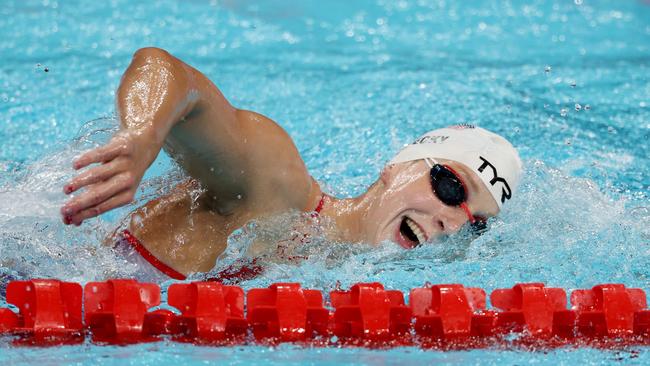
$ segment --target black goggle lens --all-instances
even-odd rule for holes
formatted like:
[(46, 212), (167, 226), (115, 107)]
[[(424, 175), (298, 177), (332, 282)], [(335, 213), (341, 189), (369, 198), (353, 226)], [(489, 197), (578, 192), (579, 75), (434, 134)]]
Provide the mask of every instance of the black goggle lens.
[[(432, 188), (438, 199), (446, 205), (458, 207), (462, 205), (466, 200), (466, 194), (464, 186), (461, 180), (452, 170), (441, 164), (436, 164), (431, 168), (430, 173)], [(487, 230), (487, 219), (480, 217), (470, 217), (470, 230), (476, 235), (480, 235)]]
[(439, 164), (437, 164), (432, 167), (430, 172), (432, 187), (434, 192), (440, 201), (449, 206), (460, 206), (466, 199), (465, 189), (462, 183), (454, 173), (444, 166)]

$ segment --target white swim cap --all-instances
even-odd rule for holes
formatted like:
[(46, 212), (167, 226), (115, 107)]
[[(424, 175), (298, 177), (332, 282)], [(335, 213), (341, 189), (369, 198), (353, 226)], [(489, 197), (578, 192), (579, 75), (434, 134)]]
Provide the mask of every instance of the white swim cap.
[(511, 199), (519, 183), (522, 172), (522, 164), (516, 149), (503, 137), (482, 128), (467, 124), (463, 124), (435, 130), (425, 134), (401, 150), (388, 164), (392, 164), (429, 158), (433, 159), (437, 158), (455, 161), (465, 165), (479, 177), (498, 205), (500, 209), (505, 201)]

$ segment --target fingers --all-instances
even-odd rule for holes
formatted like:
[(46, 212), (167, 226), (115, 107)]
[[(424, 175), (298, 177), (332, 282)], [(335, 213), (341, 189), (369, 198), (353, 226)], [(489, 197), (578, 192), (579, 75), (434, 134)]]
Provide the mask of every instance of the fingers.
[(77, 170), (94, 163), (107, 162), (126, 152), (128, 148), (126, 141), (120, 137), (116, 137), (106, 145), (98, 147), (83, 154), (73, 162), (73, 167)]
[(106, 180), (115, 175), (121, 172), (120, 167), (120, 162), (114, 160), (110, 162), (99, 166), (97, 166), (82, 173), (73, 178), (69, 183), (64, 186), (64, 193), (69, 194), (78, 190), (83, 187), (102, 181)]
[(120, 192), (128, 189), (132, 189), (135, 181), (132, 174), (128, 173), (122, 173), (114, 176), (105, 182), (93, 185), (85, 192), (69, 201), (62, 207), (61, 212), (64, 218), (64, 222), (69, 221), (70, 218), (82, 211), (100, 204)]
[(132, 190), (126, 190), (97, 205), (83, 210), (69, 217), (64, 218), (64, 222), (67, 224), (74, 224), (78, 226), (86, 219), (98, 216), (103, 213), (113, 209), (130, 203), (133, 199), (134, 195)]

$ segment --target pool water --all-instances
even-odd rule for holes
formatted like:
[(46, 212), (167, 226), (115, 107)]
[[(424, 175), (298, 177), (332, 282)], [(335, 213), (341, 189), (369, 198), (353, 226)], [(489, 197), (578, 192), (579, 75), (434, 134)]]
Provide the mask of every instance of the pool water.
[[(615, 281), (650, 292), (650, 26), (649, 1), (410, 1), (406, 0), (324, 1), (153, 1), (133, 3), (125, 0), (97, 1), (3, 1), (0, 16), (0, 278), (51, 277), (83, 282), (119, 276), (137, 276), (138, 272), (100, 244), (133, 205), (73, 228), (61, 225), (57, 210), (65, 199), (60, 187), (73, 174), (69, 161), (82, 150), (105, 141), (116, 128), (113, 94), (134, 50), (146, 46), (163, 47), (208, 75), (235, 106), (260, 112), (279, 122), (293, 137), (313, 176), (331, 193), (340, 196), (360, 194), (401, 146), (426, 131), (458, 122), (472, 122), (506, 136), (519, 150), (525, 164), (525, 175), (518, 195), (490, 225), (490, 231), (473, 240), (462, 234), (406, 252), (389, 242), (376, 248), (317, 240), (305, 249), (311, 257), (303, 263), (272, 263), (261, 277), (240, 284), (246, 289), (281, 281), (297, 281), (308, 287), (329, 291), (339, 281), (343, 288), (360, 281), (379, 281), (401, 291), (431, 283), (461, 283), (490, 290), (532, 281), (572, 290)], [(447, 352), (400, 348), (386, 350), (302, 348), (290, 345), (275, 347), (203, 347), (165, 342), (121, 347), (87, 345), (50, 348), (15, 348), (0, 340), (0, 362), (12, 364), (167, 364), (216, 362), (286, 364), (390, 364), (407, 362), (499, 364), (650, 363), (648, 346), (609, 350), (569, 348), (534, 352), (500, 348)], [(138, 203), (164, 190), (182, 175), (162, 153), (145, 180)], [(232, 235), (223, 262), (234, 261), (267, 223), (255, 223)]]

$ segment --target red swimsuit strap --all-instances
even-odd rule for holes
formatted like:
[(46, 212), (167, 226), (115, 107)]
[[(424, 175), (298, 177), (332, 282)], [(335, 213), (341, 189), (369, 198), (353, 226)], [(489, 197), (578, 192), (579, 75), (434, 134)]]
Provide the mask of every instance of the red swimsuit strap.
[(148, 250), (144, 247), (140, 241), (127, 230), (122, 231), (122, 235), (127, 242), (148, 262), (155, 268), (169, 277), (178, 280), (185, 280), (186, 276), (172, 268), (166, 264), (161, 261), (156, 257)]
[(313, 212), (320, 213), (324, 205), (325, 200), (326, 196), (324, 193), (323, 193), (321, 198), (317, 206)]

